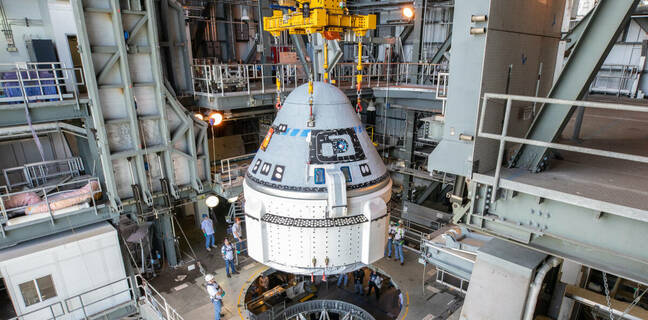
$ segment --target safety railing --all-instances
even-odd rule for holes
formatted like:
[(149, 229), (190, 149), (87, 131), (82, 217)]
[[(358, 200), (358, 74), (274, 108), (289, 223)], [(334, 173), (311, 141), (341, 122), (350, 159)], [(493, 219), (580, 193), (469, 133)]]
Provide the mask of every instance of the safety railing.
[(605, 65), (602, 65), (590, 86), (590, 92), (595, 93), (613, 94), (617, 96), (623, 95), (631, 97), (634, 97), (638, 88), (638, 83), (641, 71), (639, 66), (634, 65), (612, 64)]
[(437, 272), (436, 273), (436, 282), (446, 286), (452, 288), (465, 294), (467, 293), (469, 283), (469, 279), (464, 279), (454, 274), (443, 269), (436, 265)]
[[(136, 308), (135, 303), (135, 298), (137, 294), (135, 291), (136, 286), (134, 286), (130, 277), (126, 277), (118, 280), (92, 289), (68, 298), (17, 316), (8, 320), (42, 319), (45, 320), (70, 319), (73, 314), (75, 318), (83, 314), (83, 318), (87, 319), (92, 316), (99, 316), (103, 311), (110, 310), (131, 300), (133, 308)], [(101, 303), (105, 303), (112, 299), (117, 299), (117, 301), (112, 303), (108, 306), (101, 307), (102, 311), (89, 313), (92, 306)], [(117, 287), (110, 291), (109, 287)], [(120, 295), (125, 297), (120, 299)], [(125, 299), (127, 294), (129, 299)]]
[[(228, 93), (246, 93), (259, 92), (264, 93), (276, 91), (276, 79), (278, 74), (282, 93), (309, 81), (300, 64), (209, 64), (207, 59), (204, 64), (192, 64), (192, 72), (194, 91), (194, 95), (211, 97), (224, 96)], [(429, 86), (441, 90), (444, 94), (447, 93), (447, 65), (443, 64), (419, 63), (364, 63), (362, 72), (363, 86), (368, 87), (381, 87), (411, 85)], [(341, 88), (355, 88), (357, 79), (357, 63), (338, 63), (330, 71), (332, 83)]]
[[(96, 315), (103, 312), (94, 312), (89, 315), (89, 309), (94, 305), (100, 303), (104, 303), (109, 299), (116, 298), (121, 295), (125, 296), (126, 292), (131, 302), (136, 295), (134, 291), (135, 285), (133, 287), (131, 278), (127, 277), (93, 289), (64, 300), (67, 313), (71, 314), (80, 310), (86, 319), (92, 315)], [(114, 305), (107, 308), (100, 308), (105, 310), (114, 307)], [(105, 290), (112, 287), (113, 290)], [(122, 301), (122, 303), (127, 301)]]
[(43, 214), (50, 219), (51, 223), (54, 224), (54, 216), (59, 210), (63, 211), (76, 205), (90, 202), (93, 212), (97, 214), (96, 198), (100, 195), (102, 191), (99, 179), (95, 177), (92, 177), (54, 185), (34, 188), (0, 195), (0, 230), (4, 236), (4, 227), (10, 219), (23, 213), (30, 215)]
[(426, 238), (427, 235), (444, 226), (438, 222), (433, 222), (434, 224), (432, 227), (423, 225), (402, 217), (402, 210), (397, 207), (390, 207), (390, 223), (396, 223), (402, 220), (403, 222), (403, 227), (405, 231), (404, 237), (405, 241), (403, 248), (410, 250), (417, 253), (421, 253), (422, 244)]
[(247, 165), (239, 165), (238, 162), (247, 160), (251, 159), (256, 155), (253, 153), (232, 157), (220, 160), (220, 173), (217, 174), (214, 180), (218, 182), (221, 186), (226, 187), (231, 187), (234, 183), (235, 179), (239, 177), (244, 177), (248, 167)]
[(167, 303), (166, 299), (140, 275), (136, 275), (136, 280), (137, 278), (139, 284), (137, 286), (141, 295), (139, 299), (153, 308), (153, 309), (161, 319), (168, 320), (183, 320), (183, 318), (171, 305)]
[(50, 179), (65, 176), (71, 177), (78, 176), (84, 171), (83, 161), (78, 157), (65, 159), (45, 161), (26, 164), (21, 166), (3, 169), (3, 174), (9, 190), (13, 190), (17, 187), (27, 186), (31, 188), (37, 187), (46, 184)]
[[(391, 63), (377, 62), (375, 63), (364, 63), (362, 73), (363, 85), (370, 87), (380, 87), (410, 85), (416, 85), (436, 87), (436, 85), (440, 79), (440, 73), (447, 71), (447, 65), (442, 64), (422, 63)], [(338, 63), (331, 72), (331, 79), (335, 80), (337, 86), (342, 87), (355, 88), (357, 79), (357, 63)]]
[(230, 207), (228, 211), (226, 218), (227, 223), (232, 223), (236, 220), (237, 216), (239, 218), (243, 218), (244, 214), (244, 203), (242, 195), (242, 191), (237, 197), (232, 199), (228, 199), (228, 202), (230, 202)]
[(276, 79), (279, 74), (280, 83), (282, 92), (291, 87), (294, 88), (308, 81), (306, 77), (305, 73), (299, 71), (302, 66), (295, 64), (194, 64), (192, 67), (192, 74), (194, 90), (194, 95), (199, 96), (223, 96), (227, 93), (245, 93), (249, 94), (253, 92), (271, 92), (276, 90)]
[(0, 104), (8, 104), (41, 101), (61, 101), (67, 99), (78, 99), (79, 86), (84, 86), (85, 84), (81, 68), (71, 68), (65, 67), (61, 62), (41, 63), (30, 62), (26, 63), (0, 63)]
[[(491, 194), (491, 202), (495, 201), (499, 184), (503, 159), (505, 148), (507, 142), (530, 145), (592, 155), (637, 162), (641, 163), (648, 164), (648, 157), (625, 153), (557, 143), (509, 136), (508, 129), (511, 111), (513, 102), (548, 104), (566, 108), (571, 108), (572, 106), (588, 108), (635, 112), (648, 113), (648, 108), (641, 106), (596, 102), (567, 100), (524, 96), (503, 94), (485, 93), (480, 110), (480, 117), (477, 130), (477, 136), (484, 138), (496, 140), (500, 141), (497, 162), (493, 181), (493, 190)], [(494, 133), (484, 132), (484, 124), (488, 109), (489, 102), (495, 100), (505, 100), (504, 118), (501, 133)]]
[(436, 99), (441, 100), (442, 102), (442, 115), (445, 115), (445, 111), (447, 102), (448, 95), (448, 91), (449, 73), (447, 72), (440, 72), (438, 75), (438, 79), (436, 83)]

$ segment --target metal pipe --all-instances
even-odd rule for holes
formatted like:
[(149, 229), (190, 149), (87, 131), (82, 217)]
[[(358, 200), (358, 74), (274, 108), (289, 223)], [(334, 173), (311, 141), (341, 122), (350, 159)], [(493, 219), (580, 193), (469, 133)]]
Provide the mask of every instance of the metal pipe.
[(555, 267), (559, 265), (563, 260), (555, 257), (551, 257), (541, 265), (537, 272), (534, 280), (530, 286), (530, 291), (527, 298), (523, 320), (533, 320), (534, 313), (541, 287), (545, 277), (550, 270)]

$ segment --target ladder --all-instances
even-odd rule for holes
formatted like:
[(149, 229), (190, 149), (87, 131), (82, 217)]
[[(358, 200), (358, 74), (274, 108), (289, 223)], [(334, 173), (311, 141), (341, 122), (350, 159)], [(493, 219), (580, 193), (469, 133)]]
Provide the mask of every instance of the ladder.
[(234, 223), (236, 218), (241, 218), (243, 221), (245, 217), (244, 208), (244, 202), (243, 193), (240, 193), (237, 198), (237, 200), (231, 203), (226, 220), (229, 223)]

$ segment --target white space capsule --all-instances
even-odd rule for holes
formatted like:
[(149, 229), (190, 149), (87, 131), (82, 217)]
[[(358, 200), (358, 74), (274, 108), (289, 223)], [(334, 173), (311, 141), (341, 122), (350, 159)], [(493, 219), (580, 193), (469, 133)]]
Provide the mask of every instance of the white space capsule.
[(345, 94), (333, 85), (315, 81), (313, 99), (314, 126), (309, 127), (308, 84), (296, 88), (286, 99), (247, 172), (244, 185), (246, 224), (249, 255), (259, 262), (285, 272), (309, 275), (334, 274), (351, 271), (376, 261), (383, 256), (389, 218), (385, 205), (390, 200), (392, 183), (389, 174), (363, 126)]

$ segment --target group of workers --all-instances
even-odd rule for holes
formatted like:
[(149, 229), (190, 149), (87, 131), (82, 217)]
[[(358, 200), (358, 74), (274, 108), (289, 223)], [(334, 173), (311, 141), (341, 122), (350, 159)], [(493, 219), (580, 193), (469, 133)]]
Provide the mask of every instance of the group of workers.
[[(231, 228), (231, 232), (234, 239), (234, 246), (228, 237), (224, 237), (221, 249), (221, 256), (225, 262), (226, 275), (229, 279), (233, 275), (239, 274), (235, 266), (235, 249), (238, 256), (244, 248), (243, 237), (243, 231), (240, 218), (236, 218), (234, 223)], [(223, 290), (217, 283), (213, 274), (206, 274), (205, 279), (206, 285), (210, 300), (214, 306), (216, 320), (220, 320), (223, 315), (221, 314), (222, 304), (222, 300), (225, 294)], [(202, 214), (201, 229), (205, 238), (205, 246), (207, 251), (211, 251), (211, 248), (216, 248), (214, 234), (215, 234), (213, 221), (208, 214)]]
[[(231, 228), (232, 234), (235, 241), (234, 246), (227, 237), (224, 238), (222, 247), (221, 248), (221, 255), (225, 262), (226, 266), (226, 273), (228, 278), (231, 278), (231, 274), (240, 274), (236, 271), (234, 258), (235, 260), (234, 250), (236, 250), (236, 255), (240, 254), (243, 247), (243, 233), (240, 218), (236, 218), (234, 223)], [(216, 248), (214, 234), (214, 226), (213, 221), (207, 214), (203, 214), (201, 224), (201, 229), (205, 237), (205, 246), (207, 251), (211, 251), (211, 248)]]
[(399, 220), (399, 221), (395, 223), (391, 223), (389, 230), (388, 236), (387, 247), (385, 250), (385, 254), (387, 258), (391, 258), (393, 248), (394, 254), (394, 260), (400, 260), (401, 267), (404, 263), (403, 247), (405, 240), (405, 230), (403, 226), (403, 220)]
[[(221, 256), (225, 262), (225, 272), (227, 273), (227, 277), (230, 279), (232, 274), (238, 274), (234, 262), (234, 250), (236, 250), (236, 254), (241, 254), (241, 250), (243, 247), (243, 229), (241, 226), (241, 218), (236, 218), (235, 222), (232, 226), (232, 236), (234, 236), (234, 246), (226, 236), (223, 240), (223, 245), (221, 248)], [(200, 224), (200, 229), (202, 230), (205, 237), (205, 247), (207, 251), (211, 251), (211, 248), (217, 248), (214, 242), (214, 222), (207, 214), (203, 214), (203, 218)]]
[[(365, 273), (364, 268), (360, 268), (352, 273), (354, 281), (354, 290), (355, 294), (362, 295), (370, 296), (372, 291), (374, 291), (376, 296), (376, 300), (379, 300), (380, 294), (380, 289), (382, 285), (383, 278), (374, 270), (372, 270), (369, 276), (368, 283), (368, 289), (365, 295), (364, 290), (364, 281)], [(337, 287), (346, 287), (348, 284), (349, 273), (343, 273), (338, 276)]]
[[(235, 222), (230, 229), (235, 241), (233, 246), (227, 237), (224, 238), (221, 250), (221, 255), (225, 262), (226, 266), (226, 272), (228, 279), (233, 274), (239, 274), (235, 267), (234, 257), (234, 250), (236, 250), (236, 254), (240, 254), (243, 247), (243, 233), (240, 218), (236, 218)], [(400, 260), (400, 264), (404, 265), (403, 247), (405, 239), (405, 231), (403, 227), (403, 221), (399, 220), (398, 222), (390, 224), (388, 235), (387, 247), (384, 254), (390, 259), (393, 251), (395, 260)], [(365, 294), (364, 284), (365, 270), (362, 268), (353, 272), (353, 278), (355, 294), (370, 296), (372, 292), (375, 292), (376, 300), (379, 301), (383, 278), (373, 269), (369, 275), (367, 292)], [(216, 283), (215, 278), (212, 274), (207, 274), (205, 278), (207, 289), (215, 310), (215, 319), (218, 320), (221, 318), (222, 299), (225, 294), (221, 287)], [(205, 246), (207, 251), (211, 251), (211, 248), (218, 248), (215, 244), (214, 229), (213, 221), (207, 214), (203, 214), (201, 224), (201, 228), (205, 237)], [(347, 286), (349, 275), (345, 273), (338, 276), (337, 287)], [(402, 295), (399, 291), (399, 303), (402, 307)]]

